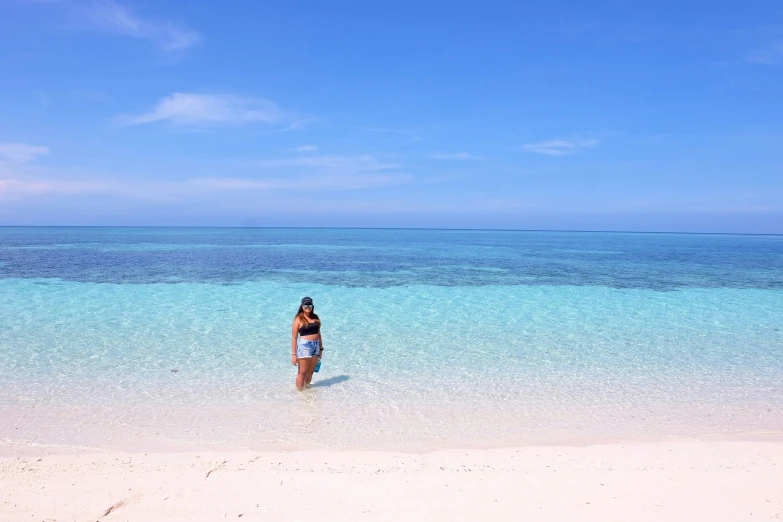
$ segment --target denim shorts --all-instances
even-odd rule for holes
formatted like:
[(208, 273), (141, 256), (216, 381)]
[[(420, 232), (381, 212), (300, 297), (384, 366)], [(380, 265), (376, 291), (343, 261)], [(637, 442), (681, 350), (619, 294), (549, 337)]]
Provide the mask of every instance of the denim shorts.
[(309, 340), (297, 339), (297, 358), (311, 358), (315, 356), (320, 356), (320, 340)]

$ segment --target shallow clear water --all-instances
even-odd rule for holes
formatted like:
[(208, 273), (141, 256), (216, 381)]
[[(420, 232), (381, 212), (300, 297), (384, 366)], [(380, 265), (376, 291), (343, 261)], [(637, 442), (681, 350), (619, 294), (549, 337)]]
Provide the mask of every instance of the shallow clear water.
[[(754, 433), (783, 430), (783, 236), (760, 236), (389, 230), (82, 228), (0, 228), (0, 448), (23, 445), (133, 449), (160, 448), (384, 448), (417, 449)], [(302, 295), (312, 295), (324, 324), (325, 357), (314, 387), (300, 394), (293, 390), (294, 369), (290, 363), (290, 323)]]

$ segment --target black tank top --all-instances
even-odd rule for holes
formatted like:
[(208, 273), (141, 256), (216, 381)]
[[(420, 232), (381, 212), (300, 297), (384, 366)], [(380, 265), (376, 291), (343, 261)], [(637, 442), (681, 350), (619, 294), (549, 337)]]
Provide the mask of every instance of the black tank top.
[(306, 325), (301, 326), (298, 331), (299, 335), (301, 336), (314, 335), (319, 333), (320, 328), (320, 324), (317, 320)]

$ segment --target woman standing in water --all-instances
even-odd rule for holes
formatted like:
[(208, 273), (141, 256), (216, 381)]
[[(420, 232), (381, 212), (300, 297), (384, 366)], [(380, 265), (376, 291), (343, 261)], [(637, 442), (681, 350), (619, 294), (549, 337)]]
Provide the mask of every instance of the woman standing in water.
[(292, 364), (298, 367), (298, 374), (296, 380), (296, 386), (299, 391), (303, 390), (304, 386), (310, 384), (317, 363), (320, 359), (323, 349), (320, 331), (320, 319), (314, 312), (313, 300), (309, 297), (304, 297), (294, 320), (292, 328)]

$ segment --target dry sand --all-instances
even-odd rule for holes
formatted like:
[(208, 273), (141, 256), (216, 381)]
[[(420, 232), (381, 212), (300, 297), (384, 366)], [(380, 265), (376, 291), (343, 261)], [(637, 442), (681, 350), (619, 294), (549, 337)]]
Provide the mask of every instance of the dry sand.
[(102, 453), (0, 458), (0, 521), (44, 521), (213, 521), (217, 520), (268, 521), (528, 520), (597, 521), (708, 521), (783, 520), (783, 442), (760, 440), (611, 444), (580, 447), (532, 447), (486, 450), (451, 450), (422, 454), (383, 452), (254, 452), (139, 454)]

